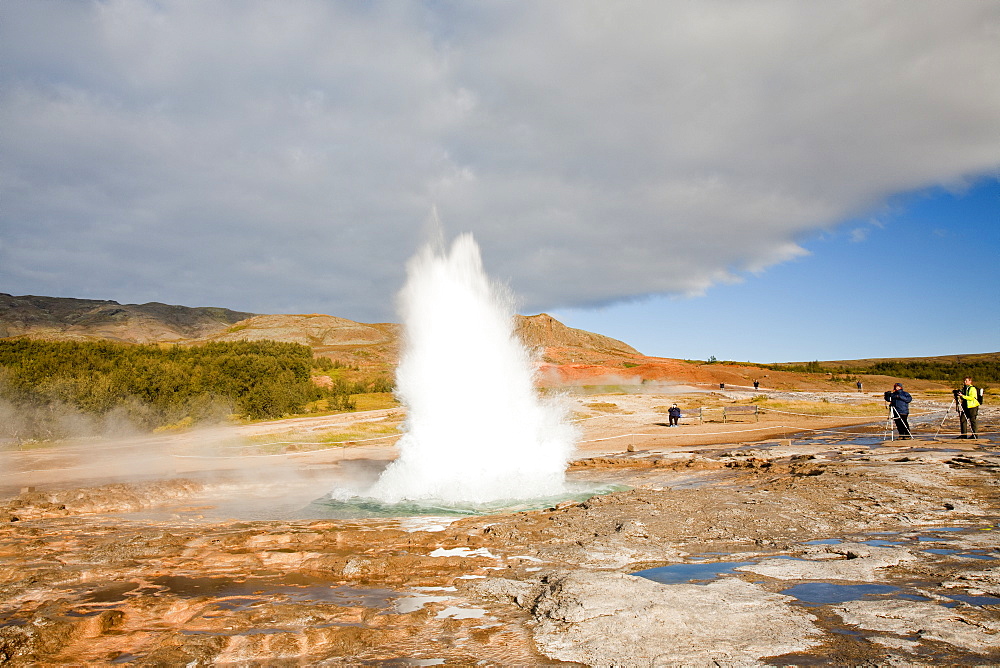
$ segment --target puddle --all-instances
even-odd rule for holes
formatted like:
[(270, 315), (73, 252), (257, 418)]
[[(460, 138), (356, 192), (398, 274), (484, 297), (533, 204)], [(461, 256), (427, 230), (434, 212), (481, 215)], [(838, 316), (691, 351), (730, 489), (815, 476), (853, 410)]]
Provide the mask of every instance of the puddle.
[(750, 565), (755, 562), (745, 561), (738, 562), (684, 563), (674, 564), (635, 572), (631, 574), (664, 584), (700, 583), (705, 584), (710, 581), (717, 579), (725, 574), (733, 574), (734, 569), (741, 566)]
[(218, 636), (222, 637), (229, 636), (275, 635), (285, 633), (296, 633), (294, 629), (253, 627), (248, 629), (236, 631), (211, 631), (191, 630), (181, 629), (180, 634), (188, 636)]
[(122, 601), (126, 598), (128, 593), (132, 592), (139, 588), (139, 584), (134, 582), (124, 582), (96, 589), (80, 599), (82, 603), (114, 603)]
[(264, 578), (246, 578), (166, 576), (151, 579), (150, 583), (163, 592), (186, 598), (208, 597), (225, 599), (213, 603), (224, 609), (244, 609), (260, 601), (308, 603), (326, 603), (343, 606), (390, 609), (393, 602), (401, 596), (399, 592), (383, 589), (368, 589), (343, 586), (332, 586), (324, 580), (300, 575), (290, 574), (282, 579)]
[(975, 606), (1000, 605), (1000, 597), (997, 597), (985, 595), (978, 595), (978, 596), (963, 594), (946, 594), (948, 598)]
[(214, 602), (214, 607), (224, 610), (237, 611), (245, 610), (256, 604), (261, 602), (261, 599), (257, 597), (235, 597), (228, 598)]
[(420, 594), (399, 599), (394, 606), (395, 613), (406, 614), (420, 610), (426, 605), (430, 603), (438, 603), (451, 601), (453, 597), (447, 596), (438, 596), (424, 595)]
[(487, 611), (481, 608), (466, 608), (458, 606), (448, 606), (439, 612), (436, 616), (437, 619), (449, 618), (458, 619), (476, 619), (484, 617)]
[(946, 548), (926, 548), (921, 551), (928, 553), (945, 556), (954, 556), (985, 561), (990, 560), (997, 560), (998, 557), (988, 554), (979, 549), (974, 551)]
[(819, 605), (834, 604), (876, 596), (891, 594), (901, 591), (899, 587), (888, 585), (866, 584), (855, 585), (818, 582), (798, 584), (780, 593), (793, 597), (801, 603), (809, 605)]

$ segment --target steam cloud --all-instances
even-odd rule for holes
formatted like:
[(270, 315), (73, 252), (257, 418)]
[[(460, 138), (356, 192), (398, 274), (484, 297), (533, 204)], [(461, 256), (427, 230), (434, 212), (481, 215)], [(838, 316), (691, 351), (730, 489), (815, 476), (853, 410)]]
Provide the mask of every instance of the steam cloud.
[(399, 297), (405, 332), (405, 348), (397, 373), (397, 393), (409, 410), (400, 444), (400, 455), (370, 490), (368, 495), (387, 502), (432, 499), (455, 503), (475, 503), (556, 495), (564, 491), (564, 472), (575, 437), (575, 430), (563, 420), (564, 414), (557, 404), (540, 400), (533, 384), (533, 358), (515, 334), (511, 292), (491, 283), (484, 272), (478, 247), (471, 235), (461, 235), (447, 252), (427, 245), (408, 265), (408, 280)]

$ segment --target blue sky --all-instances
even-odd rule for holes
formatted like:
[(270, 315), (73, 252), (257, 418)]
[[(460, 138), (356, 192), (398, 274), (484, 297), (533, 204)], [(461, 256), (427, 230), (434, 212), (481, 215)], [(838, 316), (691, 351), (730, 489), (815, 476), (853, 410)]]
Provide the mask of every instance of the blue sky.
[[(481, 0), (370, 0), (246, 0), (240, 3), (178, 0), (53, 0), (45, 2), (0, 2), (0, 293), (225, 307), (259, 313), (325, 313), (363, 322), (399, 321), (395, 303), (409, 260), (428, 239), (428, 221), (437, 210), (447, 239), (470, 232), (478, 242), (488, 274), (511, 288), (524, 313), (548, 312), (574, 326), (621, 338), (649, 355), (765, 361), (997, 351), (997, 178), (1000, 171), (1000, 0), (840, 0), (836, 2), (691, 0)], [(965, 262), (982, 275), (965, 304), (953, 278)]]
[(568, 325), (625, 340), (645, 354), (672, 358), (775, 362), (1000, 352), (1000, 181), (985, 178), (961, 190), (934, 188), (898, 196), (869, 215), (851, 220), (801, 242), (810, 254), (747, 277), (739, 283), (711, 287), (704, 296), (688, 298), (647, 298), (607, 308), (560, 310), (551, 314)]

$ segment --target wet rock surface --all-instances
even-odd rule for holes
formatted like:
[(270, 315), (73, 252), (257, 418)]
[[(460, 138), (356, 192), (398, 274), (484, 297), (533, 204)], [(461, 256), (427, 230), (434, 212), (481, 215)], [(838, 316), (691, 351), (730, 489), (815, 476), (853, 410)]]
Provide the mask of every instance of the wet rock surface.
[(817, 437), (700, 446), (648, 443), (627, 453), (593, 453), (571, 467), (572, 479), (616, 481), (633, 489), (541, 510), (461, 519), (240, 521), (205, 518), (207, 483), (184, 478), (27, 491), (0, 502), (0, 659), (13, 665), (108, 664), (163, 665), (225, 663), (270, 665), (387, 663), (517, 665), (794, 665), (824, 663), (855, 665), (1000, 664), (1000, 456), (994, 443), (939, 439), (886, 442), (825, 435)]

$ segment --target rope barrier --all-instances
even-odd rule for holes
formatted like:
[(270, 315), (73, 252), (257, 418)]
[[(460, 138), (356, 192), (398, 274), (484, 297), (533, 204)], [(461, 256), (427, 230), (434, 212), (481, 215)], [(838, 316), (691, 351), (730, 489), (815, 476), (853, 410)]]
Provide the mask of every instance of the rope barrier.
[[(800, 413), (779, 410), (771, 408), (765, 408), (762, 412), (802, 416), (818, 418), (837, 419), (869, 419), (880, 417), (868, 415), (863, 416), (847, 415), (823, 415)], [(940, 409), (921, 413), (912, 412), (908, 415), (914, 416), (935, 415), (946, 411), (948, 409)]]
[(774, 425), (772, 426), (755, 428), (720, 432), (711, 432), (707, 433), (701, 432), (694, 434), (689, 432), (685, 434), (678, 432), (655, 434), (650, 434), (632, 433), (594, 439), (579, 441), (579, 443), (588, 443), (597, 442), (635, 436), (650, 437), (659, 437), (680, 436), (684, 435), (691, 436), (708, 436), (723, 435), (775, 429), (798, 429), (782, 425)]

